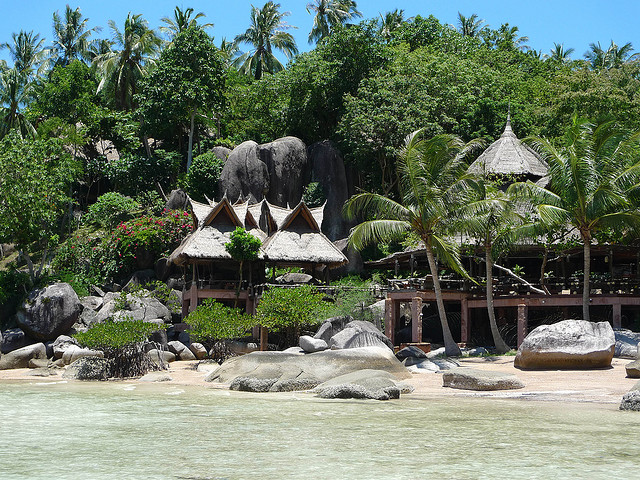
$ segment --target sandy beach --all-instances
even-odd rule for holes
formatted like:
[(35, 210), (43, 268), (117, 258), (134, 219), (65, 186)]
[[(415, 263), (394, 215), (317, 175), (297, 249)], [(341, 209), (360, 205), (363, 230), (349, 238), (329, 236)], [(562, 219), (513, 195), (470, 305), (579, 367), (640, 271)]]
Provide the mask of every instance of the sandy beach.
[[(612, 367), (607, 369), (588, 370), (530, 371), (517, 369), (513, 366), (514, 356), (465, 358), (459, 360), (461, 366), (490, 371), (514, 374), (526, 384), (524, 389), (482, 392), (470, 391), (442, 387), (442, 375), (435, 373), (414, 374), (406, 381), (416, 390), (405, 398), (423, 399), (449, 397), (481, 397), (502, 399), (507, 398), (535, 401), (562, 402), (586, 402), (608, 404), (619, 404), (622, 396), (634, 386), (638, 379), (626, 378), (625, 365), (632, 360), (613, 358)], [(171, 363), (169, 373), (172, 379), (168, 384), (205, 388), (226, 389), (228, 385), (204, 381), (205, 374), (196, 370), (197, 361), (181, 361)], [(18, 381), (33, 382), (42, 378), (32, 376), (29, 369), (0, 370), (0, 386), (3, 381)]]

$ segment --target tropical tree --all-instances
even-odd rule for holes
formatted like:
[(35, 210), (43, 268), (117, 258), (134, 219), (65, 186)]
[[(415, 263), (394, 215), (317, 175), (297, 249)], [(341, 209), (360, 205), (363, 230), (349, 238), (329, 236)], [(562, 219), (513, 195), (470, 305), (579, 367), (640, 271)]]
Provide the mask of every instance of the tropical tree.
[(481, 177), (474, 185), (474, 199), (459, 210), (459, 229), (480, 243), (485, 255), (487, 308), (491, 332), (496, 349), (500, 354), (508, 352), (510, 348), (503, 339), (498, 329), (495, 314), (493, 288), (493, 272), (495, 253), (503, 251), (508, 244), (509, 233), (513, 227), (519, 223), (520, 218), (513, 208), (513, 202), (493, 183)]
[(358, 18), (362, 16), (361, 12), (357, 10), (357, 3), (352, 0), (315, 0), (314, 2), (307, 4), (307, 11), (311, 14), (315, 13), (313, 26), (308, 38), (309, 44), (317, 42), (330, 35), (331, 29), (346, 22), (351, 19)]
[(554, 42), (554, 47), (550, 51), (550, 55), (546, 56), (548, 60), (553, 61), (564, 64), (570, 62), (570, 56), (576, 49), (572, 48), (565, 49), (563, 44), (559, 44)]
[(3, 68), (0, 64), (0, 139), (4, 137), (10, 130), (16, 129), (21, 137), (32, 137), (36, 134), (35, 129), (24, 114), (22, 108), (27, 104), (32, 92), (34, 83), (31, 81), (26, 73), (20, 71), (16, 68)]
[(280, 4), (269, 1), (260, 9), (252, 5), (250, 26), (246, 31), (235, 38), (235, 44), (247, 43), (253, 46), (253, 50), (238, 57), (234, 63), (243, 74), (253, 75), (255, 79), (261, 79), (264, 72), (275, 73), (285, 68), (272, 52), (274, 48), (283, 52), (287, 58), (291, 59), (298, 51), (295, 41), (292, 35), (284, 30), (292, 28), (284, 22), (284, 17), (288, 16), (291, 12), (279, 12)]
[(138, 90), (139, 82), (144, 75), (147, 66), (153, 64), (162, 43), (154, 31), (148, 28), (147, 21), (142, 18), (141, 14), (132, 15), (130, 12), (124, 22), (124, 29), (121, 33), (113, 19), (109, 21), (109, 26), (112, 32), (114, 45), (120, 48), (98, 55), (94, 60), (102, 76), (101, 80), (98, 86), (98, 93), (107, 85), (112, 85), (115, 102), (120, 109), (129, 110), (133, 109), (133, 99)]
[(640, 132), (629, 134), (618, 128), (614, 121), (605, 121), (596, 124), (574, 116), (571, 125), (565, 133), (563, 145), (557, 148), (549, 139), (534, 137), (527, 140), (539, 152), (549, 165), (550, 184), (546, 187), (529, 182), (518, 182), (511, 185), (507, 191), (516, 197), (530, 200), (534, 205), (540, 221), (549, 228), (569, 226), (579, 234), (584, 246), (583, 291), (583, 319), (590, 320), (589, 307), (591, 261), (591, 247), (595, 232), (609, 228), (619, 232), (640, 227), (640, 213), (635, 207), (640, 177), (640, 162), (637, 158), (637, 145), (640, 139)]
[(528, 50), (529, 48), (526, 44), (530, 39), (526, 36), (519, 36), (519, 27), (515, 26), (511, 27), (508, 23), (505, 23), (497, 30), (484, 29), (481, 31), (484, 42), (491, 47), (497, 49), (510, 51), (513, 50)]
[(183, 11), (180, 7), (176, 6), (174, 10), (173, 18), (168, 17), (164, 17), (160, 20), (167, 26), (162, 26), (158, 29), (164, 33), (168, 34), (170, 38), (173, 38), (183, 31), (190, 27), (208, 28), (214, 26), (214, 23), (198, 24), (197, 20), (206, 16), (203, 12), (199, 12), (194, 16), (192, 17), (194, 10), (193, 8), (188, 8)]
[(584, 55), (593, 70), (608, 70), (612, 68), (618, 68), (627, 61), (636, 58), (638, 54), (632, 55), (633, 48), (631, 43), (627, 43), (621, 46), (616, 45), (612, 40), (610, 45), (606, 50), (602, 48), (600, 42), (589, 44), (589, 50)]
[(139, 96), (141, 117), (152, 130), (158, 131), (163, 124), (189, 119), (189, 138), (187, 171), (191, 166), (196, 114), (201, 113), (212, 113), (221, 109), (223, 101), (225, 78), (225, 68), (224, 61), (212, 40), (202, 28), (192, 26), (178, 34), (173, 41), (162, 53), (151, 75), (142, 82), (142, 90)]
[(358, 250), (372, 243), (397, 239), (410, 232), (416, 234), (424, 244), (433, 281), (436, 299), (447, 355), (460, 355), (460, 349), (453, 339), (447, 320), (439, 278), (436, 257), (465, 276), (456, 245), (447, 238), (455, 210), (463, 203), (470, 179), (465, 173), (467, 166), (465, 160), (469, 153), (480, 146), (480, 142), (473, 141), (466, 144), (458, 137), (451, 135), (438, 135), (428, 140), (424, 138), (424, 130), (419, 130), (407, 136), (398, 159), (398, 177), (399, 201), (374, 193), (361, 193), (350, 198), (345, 204), (344, 215), (351, 220), (361, 213), (368, 218), (353, 229), (349, 237), (349, 243)]
[(485, 22), (483, 19), (479, 19), (477, 14), (475, 13), (468, 17), (466, 17), (459, 12), (458, 13), (458, 32), (464, 36), (475, 37), (479, 36)]
[(17, 34), (13, 32), (11, 44), (7, 42), (0, 44), (0, 50), (9, 49), (9, 55), (14, 62), (14, 68), (21, 74), (25, 74), (31, 79), (35, 76), (40, 75), (48, 69), (48, 50), (44, 48), (45, 39), (40, 39), (40, 36), (32, 31), (28, 32), (22, 30)]
[(400, 9), (396, 9), (391, 12), (386, 12), (384, 16), (380, 13), (380, 24), (379, 31), (380, 35), (384, 38), (387, 43), (391, 40), (393, 32), (399, 27), (401, 26), (404, 21), (404, 10)]
[(57, 11), (53, 13), (53, 28), (54, 38), (52, 52), (56, 64), (65, 66), (75, 59), (90, 61), (90, 39), (92, 32), (99, 31), (99, 27), (95, 27), (91, 29), (87, 29), (88, 18), (83, 19), (79, 7), (74, 10), (68, 5), (66, 6), (63, 19)]

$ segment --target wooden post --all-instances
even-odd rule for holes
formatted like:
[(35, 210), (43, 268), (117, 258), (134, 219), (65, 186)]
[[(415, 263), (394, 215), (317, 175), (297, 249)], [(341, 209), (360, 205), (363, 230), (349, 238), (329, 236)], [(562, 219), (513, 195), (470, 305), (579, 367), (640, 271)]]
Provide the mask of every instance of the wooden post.
[(396, 319), (395, 316), (395, 303), (392, 299), (388, 298), (385, 301), (385, 334), (390, 340), (393, 344), (395, 339), (394, 336)]
[(613, 316), (612, 320), (613, 328), (621, 328), (621, 304), (617, 302), (613, 304)]
[(528, 307), (525, 303), (518, 304), (517, 330), (517, 346), (520, 346), (524, 340), (528, 332)]
[(422, 299), (419, 297), (414, 297), (412, 300), (411, 314), (412, 316), (412, 342), (417, 343), (422, 342)]
[(262, 326), (260, 328), (260, 351), (267, 351), (268, 347), (268, 330), (266, 327)]
[(468, 300), (465, 296), (461, 300), (461, 342), (465, 343), (465, 344), (470, 342), (470, 336), (469, 313)]

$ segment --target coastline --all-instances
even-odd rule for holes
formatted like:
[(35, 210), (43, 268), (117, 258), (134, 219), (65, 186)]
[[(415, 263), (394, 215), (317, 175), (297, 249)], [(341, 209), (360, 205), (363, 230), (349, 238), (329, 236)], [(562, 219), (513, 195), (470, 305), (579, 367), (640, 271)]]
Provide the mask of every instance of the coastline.
[[(514, 374), (526, 384), (525, 388), (516, 390), (482, 391), (474, 391), (446, 388), (442, 386), (442, 375), (437, 373), (412, 374), (411, 378), (404, 381), (415, 388), (413, 393), (401, 396), (403, 399), (426, 400), (434, 398), (476, 397), (495, 399), (509, 399), (563, 403), (574, 403), (619, 404), (623, 395), (635, 385), (638, 379), (626, 377), (625, 365), (633, 360), (627, 359), (613, 358), (612, 367), (607, 369), (581, 370), (520, 370), (513, 367), (514, 356), (502, 356), (500, 357), (475, 357), (458, 359), (461, 366), (496, 372)], [(203, 381), (206, 374), (195, 369), (198, 361), (171, 362), (169, 372), (172, 380), (161, 383), (165, 385), (210, 389), (228, 389), (228, 385)], [(56, 381), (63, 380), (61, 374), (48, 377), (38, 377), (29, 375), (30, 369), (0, 370), (0, 387), (2, 383)], [(139, 379), (126, 379), (113, 382), (142, 383)], [(81, 384), (89, 382), (69, 380), (69, 382)]]

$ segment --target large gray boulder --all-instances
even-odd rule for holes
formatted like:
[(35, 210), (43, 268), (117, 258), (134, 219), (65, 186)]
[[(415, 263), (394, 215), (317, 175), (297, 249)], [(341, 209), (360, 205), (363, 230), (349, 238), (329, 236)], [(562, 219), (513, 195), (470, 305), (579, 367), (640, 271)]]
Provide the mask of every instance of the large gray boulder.
[(65, 335), (61, 335), (52, 343), (53, 357), (56, 359), (60, 359), (64, 356), (65, 351), (72, 347), (79, 347), (78, 342), (73, 338)]
[(28, 338), (23, 330), (19, 328), (15, 328), (11, 329), (8, 329), (3, 332), (2, 337), (0, 341), (0, 353), (8, 353), (33, 343), (33, 341)]
[(341, 153), (331, 141), (325, 140), (311, 145), (308, 149), (308, 157), (311, 168), (311, 182), (317, 182), (321, 185), (327, 199), (324, 211), (324, 217), (321, 230), (333, 241), (346, 237), (349, 232), (350, 224), (343, 219), (342, 208), (349, 195), (348, 185), (344, 163)]
[(353, 320), (352, 316), (345, 315), (347, 316), (341, 316), (333, 317), (328, 319), (323, 322), (314, 336), (315, 339), (321, 339), (328, 343), (333, 336), (345, 328), (345, 326)]
[(627, 377), (632, 378), (640, 378), (640, 360), (636, 360), (632, 362), (631, 362), (626, 365), (625, 366)]
[(399, 398), (401, 393), (410, 393), (414, 388), (398, 382), (396, 378), (388, 372), (384, 371), (368, 369), (363, 369), (336, 377), (325, 382), (312, 389), (319, 397), (332, 399), (339, 398), (350, 398), (384, 400), (395, 399)]
[(267, 166), (260, 158), (260, 149), (258, 144), (253, 141), (247, 141), (242, 143), (233, 150), (229, 156), (221, 173), (218, 191), (222, 194), (226, 194), (228, 198), (232, 203), (237, 201), (241, 196), (246, 197), (251, 194), (257, 200), (261, 200), (269, 189), (269, 174)]
[(227, 161), (228, 158), (232, 151), (232, 150), (226, 147), (222, 146), (216, 146), (211, 149), (211, 151), (216, 157), (217, 158), (223, 162), (223, 163)]
[(44, 288), (32, 291), (23, 305), (23, 309), (17, 313), (17, 324), (30, 336), (41, 341), (53, 340), (61, 334), (68, 332), (77, 320), (83, 308), (77, 295), (71, 286), (66, 283), (57, 283)]
[(255, 352), (225, 361), (220, 367), (208, 374), (204, 380), (230, 384), (238, 379), (233, 388), (255, 391), (278, 391), (300, 389), (306, 389), (341, 375), (364, 369), (382, 370), (390, 373), (396, 378), (402, 380), (411, 376), (388, 348), (366, 347), (344, 350), (330, 350), (302, 355), (294, 353), (274, 352)]
[(188, 195), (181, 189), (175, 189), (177, 190), (172, 190), (169, 196), (165, 205), (165, 209), (170, 210), (187, 210), (189, 203)]
[(481, 391), (516, 389), (524, 388), (525, 384), (514, 375), (505, 373), (485, 371), (471, 368), (454, 368), (443, 373), (443, 386), (452, 388), (468, 390)]
[(23, 368), (28, 368), (30, 359), (46, 359), (46, 346), (42, 343), (39, 343), (30, 345), (10, 352), (1, 356), (0, 359), (0, 370)]
[(607, 322), (594, 323), (581, 320), (566, 320), (550, 325), (542, 325), (534, 329), (525, 339), (519, 348), (514, 363), (515, 367), (525, 369), (581, 369), (610, 367), (615, 348), (615, 336), (611, 325)]
[(387, 347), (393, 351), (393, 346), (390, 340), (371, 323), (366, 321), (352, 321), (346, 325), (344, 329), (340, 331), (331, 337), (328, 343), (329, 347), (333, 349), (345, 349), (373, 346)]
[(63, 352), (62, 360), (65, 365), (69, 365), (73, 363), (77, 360), (81, 358), (90, 357), (98, 357), (103, 358), (104, 356), (103, 352), (101, 351), (84, 348), (78, 346), (72, 345)]
[(164, 323), (170, 323), (172, 318), (171, 313), (168, 308), (155, 298), (147, 295), (143, 292), (140, 294), (126, 294), (125, 298), (119, 295), (111, 299), (105, 298), (105, 303), (98, 313), (94, 320), (96, 322), (103, 322), (110, 317), (117, 321), (121, 321), (129, 319), (150, 322), (161, 318)]
[(614, 331), (616, 343), (615, 344), (615, 351), (614, 356), (620, 358), (636, 358), (638, 349), (638, 345), (640, 342), (640, 334), (627, 329), (616, 329)]
[(186, 345), (179, 341), (176, 340), (168, 342), (168, 347), (169, 351), (175, 354), (177, 359), (182, 360), (197, 360), (194, 354)]
[(299, 138), (288, 136), (259, 146), (260, 159), (266, 164), (269, 176), (269, 190), (266, 197), (270, 203), (283, 207), (289, 206), (293, 207), (299, 203), (302, 198), (303, 190), (308, 181), (308, 164), (306, 146)]
[(103, 381), (109, 378), (111, 370), (111, 361), (107, 359), (94, 356), (80, 358), (70, 365), (69, 365), (63, 374), (62, 377), (66, 379), (85, 380), (98, 380)]
[(313, 353), (325, 350), (328, 348), (328, 344), (324, 340), (320, 339), (316, 339), (310, 336), (303, 335), (299, 339), (299, 345), (305, 352), (309, 353)]

